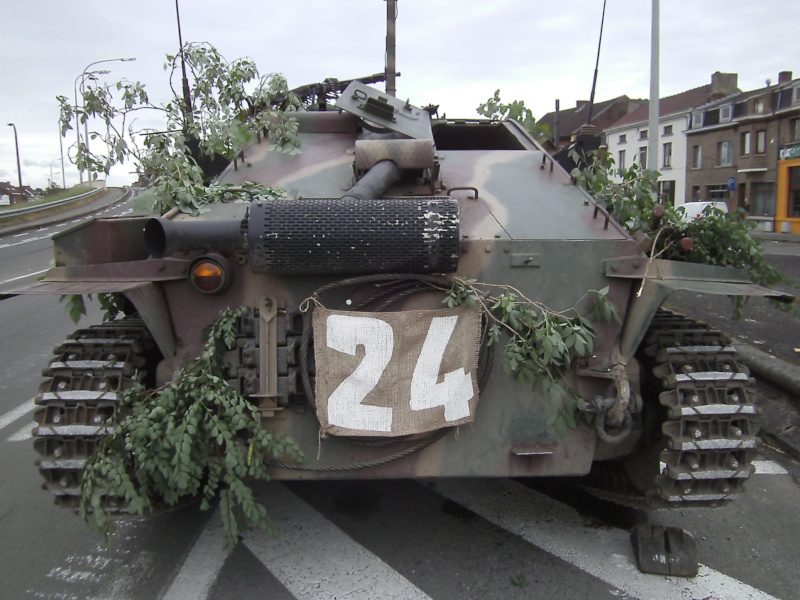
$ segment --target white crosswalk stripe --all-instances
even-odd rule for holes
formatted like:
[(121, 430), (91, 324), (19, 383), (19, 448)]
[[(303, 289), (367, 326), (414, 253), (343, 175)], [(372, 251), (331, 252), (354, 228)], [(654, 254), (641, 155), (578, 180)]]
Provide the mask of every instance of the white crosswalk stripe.
[(18, 431), (9, 437), (7, 441), (13, 442), (26, 441), (32, 439), (32, 429), (36, 426), (36, 422), (30, 422), (24, 426)]
[[(275, 577), (299, 600), (320, 600), (346, 597), (350, 600), (379, 598), (404, 600), (425, 599), (429, 597), (379, 558), (360, 545), (281, 484), (271, 483), (260, 500), (270, 508), (270, 518), (277, 528), (277, 535), (258, 530), (248, 532), (242, 542)], [(164, 598), (169, 600), (206, 598), (224, 562), (221, 537), (221, 519), (215, 513), (198, 539)]]
[(688, 600), (735, 598), (739, 599), (766, 600), (774, 597), (733, 578), (702, 565), (696, 578), (675, 578), (644, 574), (637, 570), (628, 532), (614, 528), (598, 528), (572, 508), (511, 480), (475, 480), (438, 480), (435, 487), (436, 492), (469, 509), (485, 519), (516, 535), (620, 590), (626, 597)]
[(0, 429), (3, 429), (18, 419), (35, 409), (35, 399), (30, 399), (21, 405), (1, 416), (0, 417)]

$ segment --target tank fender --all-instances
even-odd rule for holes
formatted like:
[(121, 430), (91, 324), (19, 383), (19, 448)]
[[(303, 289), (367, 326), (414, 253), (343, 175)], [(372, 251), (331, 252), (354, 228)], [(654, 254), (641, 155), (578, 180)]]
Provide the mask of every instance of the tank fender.
[(144, 283), (125, 291), (125, 295), (134, 305), (155, 341), (165, 360), (171, 365), (176, 354), (176, 342), (174, 337), (168, 305), (162, 286), (155, 283)]
[(634, 354), (645, 334), (657, 310), (670, 294), (678, 290), (729, 296), (759, 296), (770, 297), (783, 302), (792, 302), (794, 296), (754, 284), (745, 270), (740, 269), (657, 259), (650, 260), (641, 255), (604, 260), (606, 277), (636, 279), (642, 282), (630, 301), (621, 337), (619, 362), (625, 363)]

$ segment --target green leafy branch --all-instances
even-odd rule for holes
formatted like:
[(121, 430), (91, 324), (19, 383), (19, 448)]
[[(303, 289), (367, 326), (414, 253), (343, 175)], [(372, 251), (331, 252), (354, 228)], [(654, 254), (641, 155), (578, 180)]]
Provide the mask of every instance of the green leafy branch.
[[(590, 291), (570, 308), (559, 313), (538, 302), (533, 301), (511, 286), (481, 283), (457, 278), (443, 301), (450, 307), (465, 304), (481, 311), (488, 321), (488, 344), (498, 344), (504, 334), (509, 338), (504, 347), (504, 371), (532, 389), (548, 402), (551, 410), (546, 424), (562, 438), (569, 427), (577, 427), (579, 397), (573, 389), (564, 387), (564, 372), (577, 364), (586, 361), (585, 357), (593, 351), (595, 331), (591, 320), (619, 320), (618, 310), (607, 298), (608, 288), (598, 291)], [(588, 318), (583, 316), (577, 308), (585, 299), (589, 299)]]
[(550, 135), (550, 131), (548, 126), (544, 123), (537, 122), (533, 114), (532, 110), (526, 107), (524, 101), (516, 100), (508, 104), (504, 103), (500, 97), (500, 90), (498, 89), (487, 101), (479, 105), (476, 109), (477, 113), (492, 120), (499, 121), (508, 119), (517, 121), (521, 124), (535, 137), (540, 140), (547, 139)]
[[(299, 153), (298, 123), (290, 114), (302, 108), (299, 100), (289, 91), (285, 78), (275, 73), (262, 76), (251, 59), (243, 58), (229, 62), (212, 46), (206, 43), (185, 44), (180, 53), (167, 56), (166, 68), (174, 97), (166, 104), (155, 104), (148, 96), (143, 83), (124, 80), (111, 84), (100, 83), (95, 73), (87, 73), (81, 106), (74, 106), (66, 96), (58, 96), (62, 136), (67, 134), (76, 116), (80, 124), (100, 122), (100, 129), (89, 133), (93, 141), (91, 153), (84, 141), (71, 147), (71, 160), (82, 169), (108, 174), (113, 165), (134, 161), (141, 176), (149, 180), (164, 213), (173, 207), (195, 215), (206, 204), (218, 201), (224, 194), (206, 186), (226, 164), (237, 159), (246, 145), (264, 135), (269, 139), (272, 149), (290, 154)], [(140, 128), (134, 118), (143, 115), (154, 115), (165, 124), (161, 129)], [(184, 59), (190, 76), (189, 107), (181, 90), (180, 65)]]
[(206, 330), (204, 350), (195, 361), (183, 369), (172, 382), (156, 390), (135, 389), (126, 393), (117, 413), (112, 433), (103, 439), (98, 450), (85, 464), (80, 485), (81, 514), (90, 526), (106, 536), (115, 528), (106, 508), (116, 502), (126, 504), (128, 512), (140, 514), (163, 505), (172, 506), (187, 498), (202, 497), (201, 508), (206, 511), (217, 497), (223, 520), (225, 548), (229, 551), (236, 545), (238, 532), (249, 525), (270, 529), (266, 508), (257, 501), (245, 479), (268, 479), (265, 456), (288, 457), (302, 462), (303, 456), (298, 446), (285, 436), (268, 432), (262, 428), (260, 410), (227, 384), (223, 356), (236, 345), (236, 320), (245, 314), (247, 309), (221, 311), (219, 319)]
[[(104, 312), (103, 317), (103, 321), (109, 321), (114, 319), (121, 314), (124, 314), (129, 305), (128, 301), (124, 295), (120, 293), (98, 293), (97, 297), (101, 308)], [(77, 324), (82, 316), (87, 315), (86, 306), (86, 300), (92, 301), (93, 295), (88, 293), (86, 298), (81, 294), (67, 294), (59, 297), (59, 301), (64, 303), (66, 311), (73, 323)]]
[[(658, 172), (641, 168), (637, 163), (627, 168), (615, 169), (613, 157), (601, 150), (591, 155), (587, 168), (573, 171), (572, 175), (618, 222), (643, 244), (651, 258), (662, 256), (666, 259), (744, 269), (754, 283), (770, 287), (791, 282), (785, 275), (768, 262), (760, 242), (751, 236), (750, 231), (755, 227), (741, 208), (726, 213), (712, 207), (705, 208), (700, 218), (686, 222), (678, 209), (664, 203), (658, 192)], [(741, 318), (745, 298), (733, 297), (733, 318)], [(787, 308), (786, 304), (774, 303), (781, 308)], [(688, 244), (683, 240), (691, 240), (692, 244)]]

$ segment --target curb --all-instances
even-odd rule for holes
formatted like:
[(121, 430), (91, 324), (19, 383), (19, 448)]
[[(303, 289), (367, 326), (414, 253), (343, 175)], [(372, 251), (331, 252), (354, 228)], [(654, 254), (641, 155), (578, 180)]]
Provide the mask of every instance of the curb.
[(768, 381), (789, 394), (794, 401), (800, 400), (800, 366), (793, 365), (785, 360), (748, 344), (736, 338), (733, 338), (733, 345), (737, 348), (738, 356), (750, 369), (757, 376)]
[(732, 337), (732, 343), (736, 347), (739, 360), (746, 365), (757, 378), (774, 386), (785, 393), (786, 399), (776, 398), (768, 393), (758, 398), (760, 435), (768, 446), (772, 446), (796, 461), (800, 461), (800, 366), (794, 365), (779, 357), (775, 356)]
[(800, 234), (769, 232), (754, 230), (750, 232), (750, 237), (763, 241), (772, 241), (781, 242), (800, 243)]

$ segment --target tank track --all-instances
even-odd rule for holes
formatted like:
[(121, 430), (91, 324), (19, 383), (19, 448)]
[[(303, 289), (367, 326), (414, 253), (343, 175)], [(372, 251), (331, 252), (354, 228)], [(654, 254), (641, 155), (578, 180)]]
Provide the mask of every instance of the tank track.
[(78, 507), (81, 471), (88, 457), (92, 455), (102, 437), (113, 431), (113, 417), (123, 393), (143, 379), (147, 368), (147, 357), (151, 355), (155, 345), (143, 322), (137, 317), (129, 317), (76, 331), (54, 350), (55, 357), (43, 372), (45, 379), (35, 400), (38, 406), (34, 413), (36, 426), (33, 430), (34, 447), (38, 454), (37, 465), (45, 481), (43, 486), (54, 494), (56, 504), (71, 508)]
[(673, 508), (719, 506), (734, 499), (754, 470), (752, 463), (759, 444), (756, 407), (745, 389), (752, 383), (747, 368), (736, 361), (736, 352), (728, 337), (704, 324), (663, 309), (656, 315), (642, 345), (644, 363), (651, 365), (653, 375), (661, 390), (658, 396), (660, 431), (645, 426), (644, 439), (651, 435), (655, 442), (622, 463), (600, 463), (590, 476), (589, 491), (606, 499), (640, 508)]

